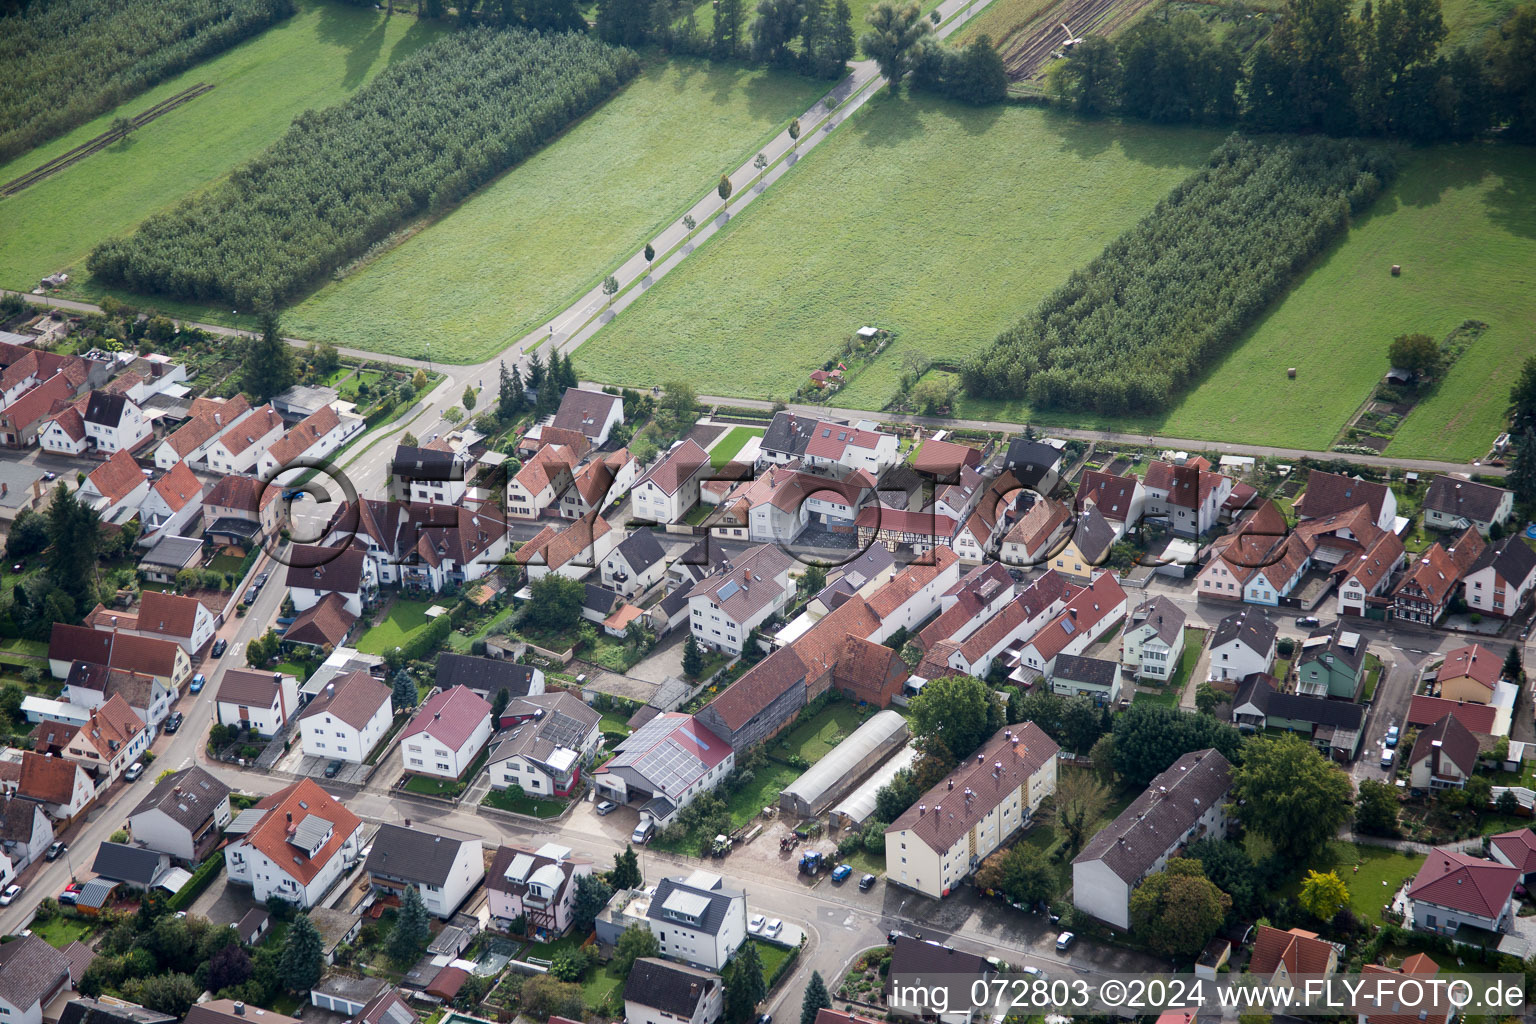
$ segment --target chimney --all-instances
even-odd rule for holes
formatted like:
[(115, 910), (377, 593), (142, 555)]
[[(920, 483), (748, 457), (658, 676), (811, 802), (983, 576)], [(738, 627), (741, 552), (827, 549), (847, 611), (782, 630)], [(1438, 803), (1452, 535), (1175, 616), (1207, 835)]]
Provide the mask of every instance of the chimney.
[(241, 1001), (235, 1001), (233, 1005), (233, 1011), (236, 1016), (245, 1016), (245, 1004)]
[(919, 808), (920, 818), (926, 811), (926, 804), (920, 803)]
[(947, 788), (951, 791), (954, 787), (954, 782), (953, 778), (948, 780)]
[(290, 825), (293, 821), (293, 816), (290, 810), (286, 815), (286, 820)]
[(698, 983), (695, 981), (690, 983), (690, 998), (697, 998), (699, 987)]

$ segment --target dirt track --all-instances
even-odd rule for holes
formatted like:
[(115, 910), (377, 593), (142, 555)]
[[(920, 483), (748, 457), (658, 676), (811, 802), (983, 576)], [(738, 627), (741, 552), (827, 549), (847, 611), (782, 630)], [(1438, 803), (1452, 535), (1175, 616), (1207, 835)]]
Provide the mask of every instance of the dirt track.
[(1039, 15), (1029, 27), (1015, 37), (1019, 41), (1003, 56), (1009, 80), (1017, 82), (1036, 78), (1048, 63), (1062, 51), (1062, 47), (1068, 36), (1062, 23), (1070, 27), (1074, 36), (1082, 37), (1094, 32), (1106, 34), (1148, 4), (1151, 0), (1065, 0), (1052, 5)]

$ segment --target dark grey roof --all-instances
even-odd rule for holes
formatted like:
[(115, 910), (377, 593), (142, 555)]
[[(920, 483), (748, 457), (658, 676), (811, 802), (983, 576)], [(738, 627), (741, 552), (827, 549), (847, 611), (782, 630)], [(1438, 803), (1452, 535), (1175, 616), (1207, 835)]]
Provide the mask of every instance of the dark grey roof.
[(660, 602), (660, 606), (668, 622), (680, 612), (687, 608), (690, 588), (686, 587), (677, 587)]
[(1504, 489), (1453, 476), (1439, 475), (1432, 480), (1424, 498), (1423, 509), (1437, 511), (1446, 515), (1463, 517), (1471, 521), (1491, 522), (1506, 492)]
[(882, 544), (873, 544), (858, 558), (842, 567), (837, 578), (815, 596), (829, 610), (834, 610), (871, 580), (895, 565), (895, 555)]
[(1155, 777), (1142, 794), (1107, 827), (1099, 831), (1072, 863), (1101, 861), (1123, 880), (1133, 885), (1144, 877), (1208, 809), (1225, 798), (1232, 781), (1232, 767), (1225, 757), (1212, 748), (1183, 754), (1169, 769)]
[(1130, 629), (1145, 624), (1151, 625), (1159, 639), (1171, 647), (1175, 644), (1179, 633), (1183, 628), (1187, 618), (1185, 612), (1166, 595), (1157, 595), (1138, 606), (1132, 611)]
[(712, 935), (718, 934), (734, 897), (744, 897), (743, 893), (718, 886), (712, 889), (704, 889), (686, 884), (686, 879), (667, 877), (661, 880), (651, 901), (647, 916), (652, 920), (659, 921)]
[(1034, 487), (1049, 472), (1056, 469), (1062, 457), (1061, 450), (1039, 441), (1016, 438), (1010, 442), (1005, 458), (1005, 467), (1012, 471), (1022, 485)]
[(156, 565), (179, 569), (187, 567), (191, 561), (201, 555), (204, 546), (202, 540), (197, 538), (163, 535), (153, 548), (140, 558), (140, 565)]
[(1056, 658), (1052, 674), (1053, 678), (1068, 680), (1074, 682), (1112, 687), (1119, 672), (1119, 665), (1115, 662), (1079, 656), (1062, 654)]
[(405, 479), (428, 481), (459, 481), (464, 479), (463, 463), (452, 452), (406, 445), (397, 445), (392, 465), (392, 475)]
[(893, 945), (889, 973), (885, 985), (888, 993), (892, 984), (921, 985), (930, 993), (930, 1002), (937, 1006), (944, 997), (940, 990), (947, 991), (948, 1006), (975, 1006), (971, 992), (974, 982), (995, 973), (995, 968), (982, 956), (952, 948), (931, 940), (922, 940), (902, 934)]
[(605, 424), (614, 404), (621, 401), (620, 397), (602, 392), (567, 387), (551, 425), (557, 428), (578, 431), (595, 440), (601, 433), (601, 428)]
[(104, 842), (99, 845), (92, 869), (96, 874), (105, 878), (147, 888), (158, 878), (161, 872), (164, 855), (156, 851), (114, 842)]
[(213, 815), (216, 809), (230, 795), (230, 788), (199, 766), (193, 766), (163, 778), (131, 812), (130, 818), (156, 807), (176, 822), (189, 830), (196, 830)]
[(584, 592), (583, 607), (607, 616), (623, 604), (624, 600), (622, 596), (614, 591), (592, 583), (586, 583)]
[(461, 684), (494, 704), (493, 694), (507, 689), (512, 697), (526, 696), (533, 684), (535, 668), (508, 660), (469, 656), (444, 652), (438, 658), (435, 683), (444, 690)]
[(776, 413), (769, 425), (760, 444), (760, 451), (784, 454), (795, 457), (802, 456), (819, 422), (815, 417), (801, 416), (785, 411)]
[(1365, 709), (1360, 705), (1345, 701), (1277, 691), (1271, 677), (1263, 673), (1254, 673), (1244, 678), (1233, 699), (1234, 712), (1250, 703), (1266, 716), (1354, 730), (1358, 730), (1364, 719)]
[[(1357, 675), (1363, 664), (1368, 645), (1362, 636), (1347, 619), (1341, 619), (1332, 626), (1314, 630), (1300, 647), (1296, 659), (1298, 666), (1308, 663), (1328, 654), (1341, 661)], [(1353, 647), (1343, 642), (1345, 636), (1351, 636), (1355, 641)], [(1327, 644), (1314, 642), (1326, 638)]]
[(1218, 625), (1211, 642), (1211, 648), (1215, 649), (1236, 639), (1255, 652), (1262, 654), (1269, 652), (1276, 639), (1278, 627), (1262, 612), (1252, 608), (1245, 608), (1222, 619)]
[(0, 997), (23, 1013), (52, 995), (62, 983), (68, 980), (70, 963), (64, 954), (34, 934), (8, 943), (0, 944)]
[(711, 973), (655, 958), (646, 957), (635, 960), (624, 989), (624, 1000), (656, 1009), (683, 1021), (691, 1020), (701, 1000), (706, 999), (716, 986), (722, 983), (720, 977)]
[(175, 1017), (132, 1004), (121, 1003), (113, 1005), (101, 1003), (94, 999), (79, 997), (69, 1002), (61, 1013), (59, 1024), (165, 1024), (176, 1021)]
[(15, 842), (29, 846), (37, 827), (37, 815), (41, 813), (42, 805), (26, 798), (7, 795), (0, 799), (0, 841)]
[(261, 907), (250, 909), (242, 918), (235, 927), (242, 942), (249, 945), (255, 943), (259, 932), (270, 918), (269, 911)]
[(634, 531), (616, 548), (617, 553), (624, 558), (627, 565), (637, 573), (641, 573), (665, 559), (665, 552), (651, 530), (642, 528)]
[(365, 866), (369, 873), (436, 886), (443, 885), (463, 844), (472, 840), (425, 832), (387, 823), (380, 826), (373, 840), (372, 847)]
[(574, 696), (562, 690), (537, 696), (521, 698), (511, 703), (503, 712), (504, 716), (536, 715), (500, 733), (490, 743), (489, 763), (496, 763), (522, 754), (544, 765), (555, 750), (562, 748), (579, 752), (584, 741), (599, 724), (601, 715)]
[(1536, 553), (1517, 533), (1504, 538), (1495, 545), (1486, 546), (1467, 574), (1469, 575), (1491, 566), (1500, 577), (1517, 586), (1523, 582), (1536, 567)]
[(88, 422), (106, 426), (115, 427), (120, 423), (124, 408), (128, 400), (122, 395), (97, 390), (91, 393), (83, 419)]
[(1103, 560), (1116, 540), (1116, 530), (1103, 515), (1095, 504), (1090, 503), (1076, 514), (1072, 522), (1071, 542), (1089, 562), (1097, 564)]

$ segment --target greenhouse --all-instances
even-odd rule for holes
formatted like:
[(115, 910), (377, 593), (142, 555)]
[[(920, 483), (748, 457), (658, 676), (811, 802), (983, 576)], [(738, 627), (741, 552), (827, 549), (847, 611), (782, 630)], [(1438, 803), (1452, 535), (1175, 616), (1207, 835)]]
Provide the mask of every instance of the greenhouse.
[(921, 753), (915, 746), (910, 744), (888, 760), (832, 810), (830, 817), (831, 826), (835, 830), (865, 825), (874, 815), (878, 791), (890, 783), (899, 771), (913, 764)]
[(779, 804), (783, 811), (803, 817), (814, 817), (822, 812), (868, 772), (904, 744), (910, 735), (906, 720), (896, 712), (885, 709), (869, 719), (818, 762), (782, 791)]

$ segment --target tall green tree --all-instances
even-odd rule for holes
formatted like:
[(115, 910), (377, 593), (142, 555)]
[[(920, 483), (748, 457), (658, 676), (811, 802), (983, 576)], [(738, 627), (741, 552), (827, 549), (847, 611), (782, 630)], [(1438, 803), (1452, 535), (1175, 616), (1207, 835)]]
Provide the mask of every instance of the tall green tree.
[(883, 76), (897, 89), (910, 69), (912, 60), (920, 41), (932, 31), (932, 25), (921, 13), (917, 3), (880, 0), (867, 12), (866, 19), (869, 28), (860, 39), (861, 48), (868, 57), (875, 60)]
[(1233, 797), (1244, 802), (1243, 817), (1247, 829), (1268, 839), (1276, 854), (1295, 864), (1320, 849), (1337, 834), (1351, 813), (1353, 791), (1348, 775), (1324, 759), (1316, 747), (1292, 733), (1276, 739), (1251, 738), (1243, 748), (1242, 764), (1234, 772)]
[(914, 736), (926, 747), (935, 742), (957, 758), (965, 758), (1005, 724), (1003, 710), (985, 683), (970, 676), (949, 676), (929, 681), (909, 704)]
[(626, 844), (625, 850), (615, 855), (615, 864), (609, 876), (610, 883), (616, 891), (636, 888), (640, 887), (643, 881), (638, 856), (632, 845)]
[(1536, 142), (1536, 4), (1527, 3), (1516, 8), (1487, 39), (1485, 55), (1490, 92), (1499, 119), (1504, 122), (1511, 137), (1522, 142)]
[(717, 59), (732, 59), (740, 55), (744, 49), (744, 36), (745, 13), (742, 0), (720, 0), (715, 10), (711, 42), (711, 53)]
[(1164, 870), (1148, 877), (1131, 895), (1130, 912), (1132, 932), (1157, 951), (1167, 955), (1188, 957), (1197, 954), (1221, 927), (1231, 906), (1231, 898), (1206, 878), (1198, 861), (1176, 857), (1169, 860)]
[(1399, 820), (1400, 802), (1394, 787), (1378, 780), (1366, 779), (1359, 784), (1356, 800), (1355, 815), (1355, 824), (1360, 831), (1368, 834), (1395, 837), (1400, 834)]
[(1132, 707), (1115, 716), (1113, 756), (1116, 769), (1123, 778), (1137, 786), (1146, 786), (1153, 777), (1170, 767), (1182, 754), (1213, 747), (1230, 761), (1236, 759), (1243, 740), (1237, 730), (1208, 716), (1186, 713), (1174, 708), (1146, 703), (1133, 703)]
[(92, 582), (100, 545), (100, 517), (95, 511), (78, 500), (77, 493), (61, 483), (55, 489), (46, 513), (47, 536), (51, 548), (46, 573), (50, 581), (65, 592), (79, 606), (87, 606), (93, 591)]
[(1321, 872), (1310, 870), (1303, 879), (1297, 902), (1317, 919), (1330, 922), (1340, 910), (1349, 905), (1350, 895), (1348, 888), (1335, 871)]
[(294, 919), (287, 934), (277, 970), (277, 981), (285, 989), (291, 992), (307, 992), (320, 980), (323, 970), (323, 944), (320, 934), (306, 914), (298, 914)]
[(814, 1024), (821, 1009), (831, 1008), (832, 1002), (826, 985), (819, 972), (813, 971), (802, 998), (800, 1024)]
[(1508, 484), (1518, 502), (1528, 505), (1536, 502), (1536, 431), (1528, 426), (1517, 440), (1514, 460), (1508, 478)]
[(417, 886), (409, 885), (403, 891), (400, 908), (389, 941), (389, 956), (396, 964), (405, 965), (414, 963), (424, 950), (430, 938), (430, 931), (428, 913)]
[(1187, 848), (1187, 856), (1200, 862), (1207, 878), (1232, 898), (1234, 912), (1240, 916), (1251, 917), (1261, 912), (1265, 891), (1265, 879), (1259, 867), (1255, 864), (1242, 844), (1219, 838), (1198, 840)]
[(755, 60), (778, 64), (788, 63), (794, 56), (791, 45), (801, 31), (805, 10), (803, 0), (759, 0), (756, 9), (757, 15), (752, 24), (752, 55)]
[(681, 667), (685, 676), (690, 679), (696, 680), (704, 668), (704, 657), (695, 635), (690, 632), (685, 641)]
[(403, 667), (395, 672), (391, 683), (393, 709), (397, 711), (408, 710), (417, 706), (419, 699), (419, 691), (416, 683), (407, 670)]
[(661, 952), (660, 942), (654, 933), (644, 925), (636, 924), (630, 926), (620, 935), (615, 947), (613, 965), (617, 974), (627, 979), (637, 959), (660, 956)]
[(578, 934), (584, 937), (592, 931), (596, 919), (613, 895), (613, 888), (594, 874), (578, 876), (572, 911), (573, 926)]
[(1443, 361), (1440, 345), (1430, 336), (1420, 333), (1406, 333), (1397, 336), (1389, 346), (1388, 359), (1392, 367), (1407, 370), (1426, 379), (1437, 376)]
[(503, 361), (498, 366), (499, 386), (497, 400), (497, 416), (504, 422), (511, 420), (522, 406), (524, 401), (523, 386), (520, 373), (515, 366), (510, 372)]
[(1348, 133), (1355, 124), (1354, 107), (1351, 83), (1355, 62), (1354, 28), (1350, 0), (1292, 0), (1271, 38), (1276, 53), (1290, 70), (1292, 111), (1298, 128), (1326, 131), (1335, 134)]
[(828, 56), (833, 63), (834, 73), (840, 74), (847, 63), (857, 55), (857, 48), (850, 6), (846, 0), (836, 0), (830, 22)]
[(1067, 843), (1067, 855), (1074, 855), (1083, 845), (1094, 826), (1109, 807), (1110, 791), (1088, 771), (1081, 769), (1064, 770), (1058, 774), (1057, 788), (1053, 798), (1053, 817)]
[(256, 403), (263, 403), (294, 384), (296, 377), (293, 352), (281, 336), (280, 321), (276, 313), (263, 313), (261, 333), (247, 341), (242, 373), (244, 388)]
[(760, 960), (755, 942), (745, 942), (723, 972), (725, 995), (725, 1016), (731, 1024), (743, 1024), (755, 1017), (758, 1004), (765, 998), (767, 993)]
[(1031, 906), (1050, 898), (1057, 884), (1057, 873), (1046, 854), (1038, 847), (1025, 842), (1018, 842), (1008, 849), (994, 853), (983, 862), (976, 875), (976, 882), (979, 888), (1002, 893), (1011, 902)]
[(1051, 75), (1050, 84), (1053, 93), (1079, 113), (1093, 115), (1109, 112), (1117, 105), (1120, 91), (1121, 69), (1119, 53), (1115, 44), (1102, 36), (1088, 36), (1077, 44)]
[(561, 576), (557, 573), (550, 573), (531, 583), (527, 615), (533, 625), (553, 630), (563, 630), (575, 625), (580, 620), (582, 603), (585, 597), (585, 589), (581, 582)]

